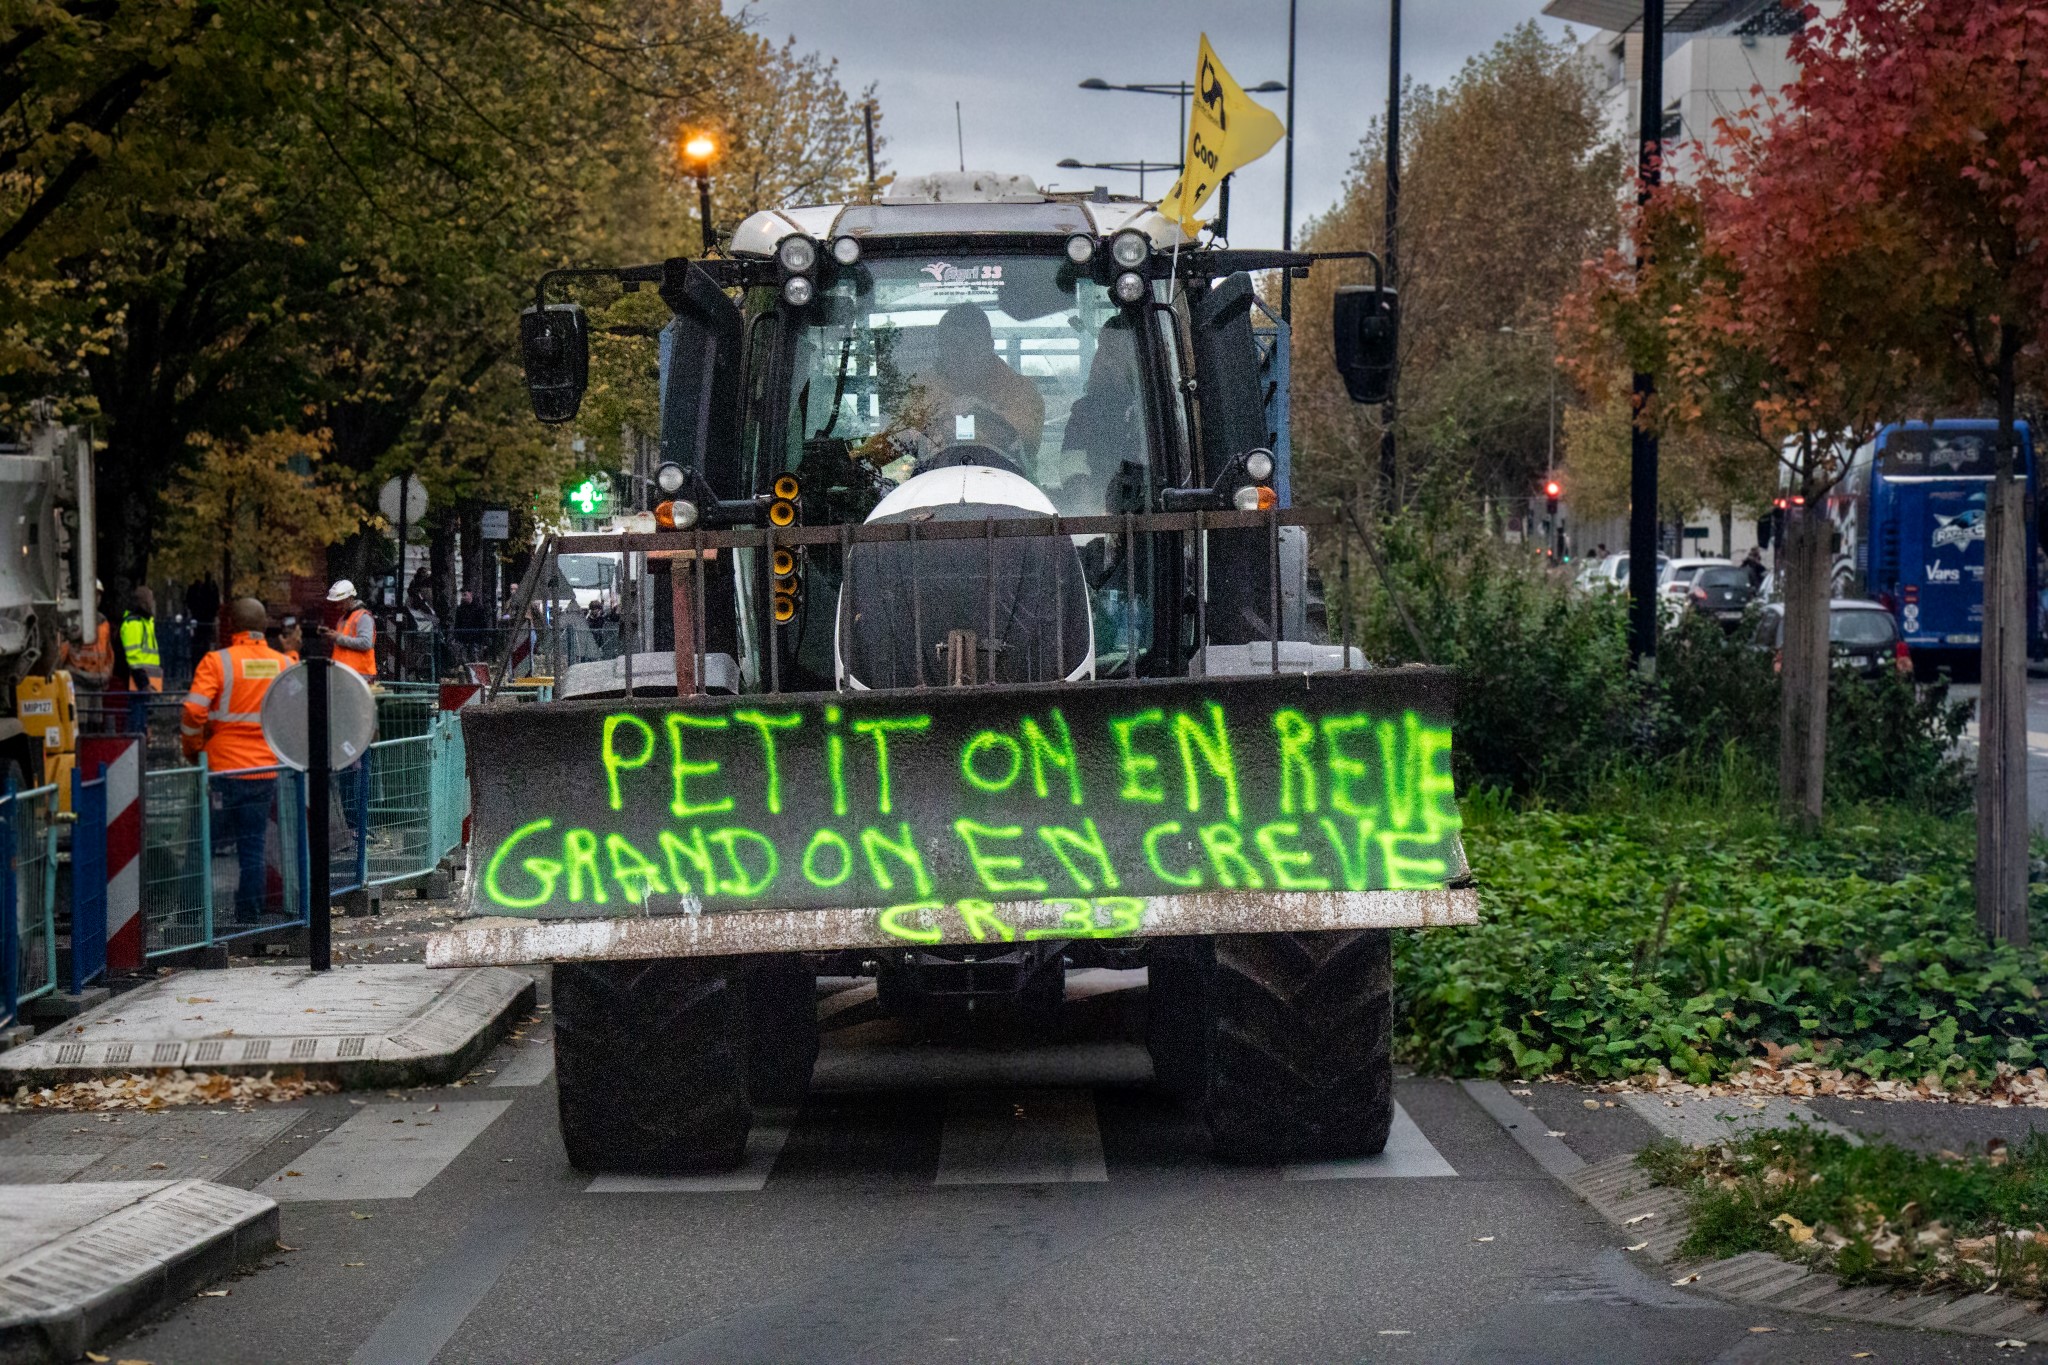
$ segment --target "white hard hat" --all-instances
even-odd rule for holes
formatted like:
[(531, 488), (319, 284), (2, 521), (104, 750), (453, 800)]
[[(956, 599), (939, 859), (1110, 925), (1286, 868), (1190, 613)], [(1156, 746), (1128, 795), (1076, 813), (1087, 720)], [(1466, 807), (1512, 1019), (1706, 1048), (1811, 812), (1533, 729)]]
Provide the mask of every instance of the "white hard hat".
[(327, 597), (328, 602), (340, 602), (356, 596), (356, 592), (352, 581), (347, 579), (336, 580), (328, 592)]

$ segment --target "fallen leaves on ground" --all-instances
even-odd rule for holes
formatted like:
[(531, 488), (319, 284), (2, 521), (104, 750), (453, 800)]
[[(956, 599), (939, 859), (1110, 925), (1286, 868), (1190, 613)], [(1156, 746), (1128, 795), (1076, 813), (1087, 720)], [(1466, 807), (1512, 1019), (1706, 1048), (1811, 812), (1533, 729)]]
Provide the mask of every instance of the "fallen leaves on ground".
[(1654, 1144), (1638, 1158), (1657, 1183), (1686, 1191), (1691, 1228), (1681, 1254), (1726, 1257), (1754, 1250), (1772, 1250), (1843, 1277), (1843, 1282), (1903, 1284), (1922, 1290), (2006, 1292), (2032, 1302), (2048, 1293), (2048, 1138), (2037, 1135), (2017, 1150), (1994, 1138), (1983, 1156), (1927, 1155), (1878, 1141), (1857, 1146), (1836, 1135), (1801, 1126), (1742, 1135), (1717, 1146), (1688, 1147), (1668, 1142)]
[[(1697, 1084), (1679, 1079), (1666, 1068), (1625, 1079), (1599, 1082), (1597, 1088), (1606, 1093), (1647, 1092), (1674, 1099), (1742, 1096), (1829, 1097), (1874, 1102), (1901, 1100), (2008, 1107), (2048, 1107), (2048, 1069), (2037, 1067), (2023, 1071), (2001, 1062), (1988, 1080), (1971, 1071), (1946, 1083), (1931, 1073), (1918, 1080), (1880, 1080), (1807, 1061), (1775, 1061), (1766, 1056), (1718, 1081)], [(1546, 1081), (1570, 1082), (1573, 1078), (1551, 1075)]]
[(0, 1112), (158, 1110), (176, 1107), (229, 1104), (245, 1113), (259, 1104), (295, 1101), (313, 1094), (337, 1092), (338, 1083), (327, 1080), (310, 1080), (297, 1073), (249, 1075), (177, 1070), (135, 1073), (35, 1088), (22, 1086), (9, 1098), (0, 1098)]

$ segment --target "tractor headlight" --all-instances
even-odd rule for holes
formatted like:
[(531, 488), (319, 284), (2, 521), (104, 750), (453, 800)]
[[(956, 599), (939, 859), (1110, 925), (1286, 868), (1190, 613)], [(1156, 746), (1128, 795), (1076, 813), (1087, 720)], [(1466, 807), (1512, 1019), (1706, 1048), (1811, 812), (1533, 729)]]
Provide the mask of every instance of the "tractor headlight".
[(807, 275), (792, 275), (784, 281), (781, 292), (781, 296), (784, 302), (793, 307), (803, 307), (809, 304), (815, 296), (815, 285)]
[(657, 468), (655, 479), (656, 485), (663, 494), (673, 496), (682, 490), (686, 481), (686, 473), (682, 466), (673, 462), (665, 462)]
[(1086, 265), (1092, 260), (1095, 249), (1094, 239), (1085, 235), (1075, 235), (1067, 240), (1066, 253), (1070, 261), (1077, 265)]
[(1271, 477), (1274, 470), (1274, 458), (1271, 452), (1262, 448), (1252, 450), (1247, 456), (1245, 462), (1245, 473), (1256, 484), (1265, 484)]
[(1145, 263), (1151, 252), (1151, 244), (1143, 233), (1133, 230), (1125, 230), (1115, 235), (1111, 242), (1111, 255), (1117, 265), (1127, 270), (1135, 270)]
[(783, 269), (793, 274), (807, 274), (816, 267), (818, 256), (816, 244), (807, 236), (793, 235), (783, 239), (777, 249), (777, 259)]
[(834, 259), (840, 266), (852, 266), (858, 262), (861, 252), (859, 242), (851, 236), (841, 236), (833, 242), (831, 250)]
[(1126, 305), (1134, 305), (1140, 302), (1147, 296), (1148, 287), (1144, 278), (1135, 271), (1127, 271), (1117, 276), (1112, 286), (1112, 294), (1119, 303)]

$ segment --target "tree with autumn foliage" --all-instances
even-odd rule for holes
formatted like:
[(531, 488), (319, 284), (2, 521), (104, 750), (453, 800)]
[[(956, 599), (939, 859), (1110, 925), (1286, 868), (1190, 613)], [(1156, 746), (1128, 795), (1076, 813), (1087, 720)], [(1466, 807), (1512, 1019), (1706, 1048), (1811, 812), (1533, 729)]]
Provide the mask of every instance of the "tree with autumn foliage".
[(2024, 492), (2015, 476), (2015, 421), (2020, 385), (2041, 361), (2048, 326), (2048, 99), (2048, 9), (2034, 0), (1845, 0), (1832, 19), (1809, 21), (1792, 46), (1803, 71), (1783, 113), (1736, 148), (1777, 168), (1758, 193), (1757, 214), (1803, 214), (1802, 223), (1783, 226), (1781, 248), (1768, 265), (1788, 290), (1867, 271), (1866, 317), (1874, 331), (1925, 360), (1925, 393), (1936, 402), (1990, 404), (1998, 416), (2000, 459), (1987, 514), (1978, 767), (1977, 905), (1980, 925), (1996, 938), (2024, 943), (2028, 936), (2024, 654), (2026, 637)]
[[(1583, 261), (1615, 239), (1625, 164), (1620, 145), (1605, 134), (1600, 96), (1574, 44), (1550, 41), (1532, 23), (1512, 30), (1440, 88), (1411, 84), (1403, 101), (1400, 222), (1400, 484), (1410, 495), (1452, 488), (1509, 500), (1535, 495), (1545, 469), (1554, 356), (1540, 329)], [(1372, 279), (1363, 262), (1326, 262), (1295, 284), (1291, 414), (1297, 500), (1337, 497), (1369, 505), (1375, 462), (1359, 453), (1378, 449), (1382, 408), (1351, 403), (1335, 371), (1329, 330), (1304, 321), (1329, 318), (1335, 288)], [(1360, 142), (1338, 201), (1304, 228), (1298, 245), (1312, 251), (1380, 250), (1384, 233), (1384, 125), (1374, 122)]]
[(1724, 123), (1722, 152), (1739, 147), (1740, 155), (1703, 156), (1699, 181), (1661, 185), (1631, 219), (1631, 237), (1640, 260), (1616, 250), (1588, 265), (1580, 287), (1558, 311), (1560, 343), (1573, 377), (1596, 406), (1627, 402), (1631, 371), (1656, 374), (1659, 393), (1631, 420), (1679, 443), (1743, 446), (1791, 495), (1780, 558), (1785, 606), (1779, 767), (1781, 812), (1812, 828), (1822, 815), (1829, 671), (1830, 499), (1848, 470), (1850, 457), (1910, 392), (1917, 372), (1913, 352), (1891, 335), (1881, 311), (1893, 264), (1872, 246), (1823, 258), (1805, 248), (1828, 182), (1813, 172), (1796, 140), (1758, 137), (1756, 121)]
[(216, 573), (227, 597), (249, 595), (277, 601), (291, 576), (313, 572), (319, 551), (354, 531), (360, 519), (347, 484), (322, 462), (331, 445), (329, 432), (276, 431), (231, 439), (196, 437), (194, 459), (173, 480), (160, 556), (166, 572), (190, 582)]
[(1802, 75), (1754, 116), (1725, 124), (1698, 186), (1661, 194), (1637, 229), (1648, 259), (1641, 273), (1614, 261), (1590, 283), (1584, 314), (1606, 314), (1608, 336), (1641, 368), (1652, 368), (1677, 407), (1638, 420), (1745, 427), (1787, 453), (1790, 489), (1804, 509), (1789, 520), (1782, 798), (1802, 819), (1819, 818), (1820, 709), (1825, 702), (1827, 520), (1819, 514), (1851, 451), (1878, 423), (1955, 405), (1991, 404), (2000, 419), (2000, 470), (1992, 486), (1987, 531), (1977, 815), (1979, 922), (1992, 936), (2025, 942), (2026, 883), (2024, 511), (2014, 463), (2017, 400), (2048, 335), (2048, 102), (2039, 97), (2048, 64), (2048, 9), (2028, 0), (1846, 0), (1828, 20), (1809, 7), (1791, 48)]

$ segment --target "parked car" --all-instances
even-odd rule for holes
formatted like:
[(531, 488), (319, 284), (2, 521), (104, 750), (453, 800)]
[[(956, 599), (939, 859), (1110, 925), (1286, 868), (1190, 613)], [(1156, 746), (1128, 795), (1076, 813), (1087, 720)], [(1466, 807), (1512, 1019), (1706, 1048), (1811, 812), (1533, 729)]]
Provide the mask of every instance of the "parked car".
[[(1625, 553), (1609, 555), (1601, 559), (1588, 562), (1580, 572), (1579, 587), (1589, 590), (1615, 590), (1626, 591), (1628, 584), (1630, 556)], [(1657, 561), (1660, 573), (1669, 561), (1666, 556), (1659, 554)]]
[[(1833, 667), (1875, 677), (1888, 670), (1911, 674), (1913, 664), (1891, 611), (1877, 602), (1855, 599), (1835, 599), (1830, 602), (1829, 636)], [(1784, 607), (1775, 603), (1762, 608), (1753, 642), (1756, 647), (1772, 650), (1775, 658), (1782, 667)]]
[(1658, 584), (1660, 592), (1681, 599), (1686, 598), (1697, 574), (1706, 568), (1728, 566), (1733, 563), (1722, 557), (1686, 557), (1660, 561)]
[(1717, 563), (1703, 566), (1692, 577), (1689, 588), (1682, 600), (1684, 610), (1711, 617), (1727, 627), (1734, 627), (1755, 598), (1747, 571), (1737, 564)]

